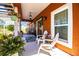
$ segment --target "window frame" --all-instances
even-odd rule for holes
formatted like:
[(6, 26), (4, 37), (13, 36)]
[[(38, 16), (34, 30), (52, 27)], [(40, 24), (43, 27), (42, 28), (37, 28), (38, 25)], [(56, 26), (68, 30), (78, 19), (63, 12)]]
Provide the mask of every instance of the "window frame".
[(72, 34), (73, 30), (73, 25), (72, 12), (72, 4), (70, 2), (69, 4), (65, 4), (62, 6), (51, 12), (51, 33), (53, 36), (54, 38), (55, 32), (55, 26), (60, 26), (62, 25), (55, 25), (54, 27), (54, 15), (67, 9), (68, 9), (68, 24), (63, 24), (62, 26), (68, 26), (68, 43), (62, 42), (63, 41), (58, 41), (58, 43), (70, 48), (72, 48), (72, 40), (73, 32)]

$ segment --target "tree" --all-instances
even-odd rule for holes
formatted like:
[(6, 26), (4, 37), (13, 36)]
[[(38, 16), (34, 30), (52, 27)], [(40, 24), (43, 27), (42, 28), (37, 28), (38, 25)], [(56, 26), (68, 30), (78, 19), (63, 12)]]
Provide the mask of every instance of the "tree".
[(7, 28), (9, 31), (14, 31), (14, 25), (8, 25)]

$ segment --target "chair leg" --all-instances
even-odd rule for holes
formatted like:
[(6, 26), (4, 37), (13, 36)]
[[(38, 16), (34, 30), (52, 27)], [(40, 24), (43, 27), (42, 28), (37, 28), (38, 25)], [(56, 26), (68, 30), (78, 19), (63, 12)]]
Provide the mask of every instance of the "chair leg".
[(43, 40), (43, 44), (45, 44), (45, 40)]
[(50, 52), (49, 55), (50, 56), (51, 56)]
[(41, 46), (40, 44), (38, 51), (38, 56), (40, 54)]
[(51, 57), (52, 55), (51, 51), (50, 53), (49, 53)]
[(38, 46), (39, 44), (39, 39), (38, 41)]
[(40, 53), (40, 48), (38, 51), (38, 56)]
[(52, 49), (51, 48), (50, 54), (52, 57), (53, 53)]

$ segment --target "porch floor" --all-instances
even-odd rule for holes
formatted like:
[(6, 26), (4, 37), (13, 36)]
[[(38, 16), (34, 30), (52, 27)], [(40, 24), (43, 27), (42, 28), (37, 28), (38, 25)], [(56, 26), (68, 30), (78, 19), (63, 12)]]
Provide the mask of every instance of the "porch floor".
[[(46, 52), (42, 51), (41, 51), (39, 55), (37, 54), (39, 46), (35, 43), (37, 42), (28, 42), (30, 43), (26, 43), (25, 47), (24, 45), (24, 50), (26, 50), (22, 52), (22, 56), (49, 56)], [(55, 48), (54, 47), (52, 56), (72, 56), (68, 54), (57, 48)]]

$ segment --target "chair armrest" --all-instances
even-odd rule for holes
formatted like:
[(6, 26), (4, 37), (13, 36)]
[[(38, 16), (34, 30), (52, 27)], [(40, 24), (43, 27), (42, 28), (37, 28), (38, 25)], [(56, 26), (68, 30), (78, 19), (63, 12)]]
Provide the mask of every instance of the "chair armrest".
[(41, 46), (53, 46), (50, 44), (41, 44)]

